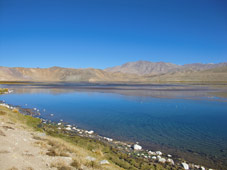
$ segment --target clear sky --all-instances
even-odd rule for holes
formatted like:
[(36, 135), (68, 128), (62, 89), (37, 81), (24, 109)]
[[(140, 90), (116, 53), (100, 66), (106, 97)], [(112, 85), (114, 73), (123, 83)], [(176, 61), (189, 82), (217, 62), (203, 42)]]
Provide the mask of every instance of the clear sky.
[(205, 63), (210, 63), (227, 62), (227, 0), (0, 0), (0, 66), (44, 67), (59, 66), (65, 67), (84, 68), (88, 67), (101, 68), (118, 65), (131, 61), (146, 60), (155, 62), (160, 61), (169, 62), (180, 64), (200, 62)]

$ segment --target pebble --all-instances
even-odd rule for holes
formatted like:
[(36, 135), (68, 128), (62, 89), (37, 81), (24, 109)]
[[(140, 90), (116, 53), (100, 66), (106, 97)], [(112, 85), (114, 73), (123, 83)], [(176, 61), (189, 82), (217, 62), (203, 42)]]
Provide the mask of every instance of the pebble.
[(205, 170), (205, 167), (201, 166), (201, 170)]
[(92, 130), (87, 132), (89, 134), (93, 134), (95, 132)]
[(152, 156), (152, 159), (156, 160), (158, 158), (156, 156)]
[(95, 161), (96, 159), (96, 158), (89, 156), (88, 156), (84, 159), (91, 161)]
[(104, 160), (100, 161), (101, 166), (102, 165), (105, 165), (110, 164), (108, 160)]
[(157, 156), (158, 155), (162, 155), (162, 152), (160, 151), (156, 151)]
[(172, 159), (168, 158), (167, 161), (168, 162), (173, 165), (174, 165), (174, 161)]
[(159, 162), (164, 163), (166, 162), (166, 159), (161, 157), (161, 158), (158, 159)]
[(143, 147), (137, 144), (136, 143), (133, 147), (134, 150), (141, 150), (142, 148)]
[(183, 162), (184, 163), (181, 163), (185, 170), (189, 170), (189, 165), (187, 163)]
[(68, 130), (71, 130), (71, 127), (67, 127), (64, 129)]
[(148, 154), (151, 155), (156, 155), (156, 153), (151, 151), (148, 151)]

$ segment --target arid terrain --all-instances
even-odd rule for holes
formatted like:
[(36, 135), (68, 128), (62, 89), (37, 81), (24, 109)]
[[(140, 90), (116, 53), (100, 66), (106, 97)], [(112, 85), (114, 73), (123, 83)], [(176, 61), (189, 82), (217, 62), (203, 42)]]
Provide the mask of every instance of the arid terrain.
[(166, 82), (209, 82), (213, 83), (222, 82), (227, 82), (227, 63), (211, 64), (202, 64), (198, 63), (196, 64), (176, 65), (176, 64), (160, 62), (156, 63), (145, 61), (140, 61), (134, 62), (127, 63), (123, 65), (105, 69), (104, 70), (91, 68), (84, 69), (64, 68), (60, 67), (42, 68), (34, 68), (12, 67), (0, 67), (0, 81), (28, 81), (49, 82), (53, 81), (76, 82), (132, 82), (143, 83)]

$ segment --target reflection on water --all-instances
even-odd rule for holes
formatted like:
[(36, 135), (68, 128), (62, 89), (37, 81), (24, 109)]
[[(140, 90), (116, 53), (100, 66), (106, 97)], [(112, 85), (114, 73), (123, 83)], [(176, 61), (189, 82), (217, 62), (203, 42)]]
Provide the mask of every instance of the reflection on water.
[(211, 87), (207, 86), (197, 85), (102, 85), (82, 84), (77, 84), (59, 84), (31, 85), (0, 85), (0, 87), (6, 87), (14, 89), (14, 93), (41, 93), (58, 94), (62, 93), (83, 92), (92, 92), (109, 93), (113, 93), (130, 96), (138, 96), (160, 98), (191, 98), (195, 99), (197, 98), (218, 99), (218, 96), (222, 96), (223, 101), (227, 99), (222, 95), (227, 93), (227, 86), (218, 86), (218, 88)]
[[(13, 104), (29, 107), (35, 107), (40, 109), (43, 117), (58, 121), (62, 119), (68, 122), (73, 123), (82, 128), (91, 129), (102, 135), (118, 139), (136, 142), (137, 140), (145, 147), (153, 150), (164, 149), (173, 154), (177, 154), (197, 162), (202, 156), (207, 163), (211, 163), (209, 159), (218, 160), (227, 165), (225, 161), (227, 157), (227, 107), (226, 98), (218, 98), (209, 94), (222, 91), (226, 89), (217, 89), (200, 86), (165, 85), (155, 85), (151, 86), (143, 85), (126, 86), (120, 85), (99, 85), (95, 86), (87, 85), (74, 85), (44, 86), (8, 86), (14, 89), (14, 94), (0, 96), (0, 100), (4, 100), (8, 103)], [(54, 112), (54, 117), (49, 116)]]

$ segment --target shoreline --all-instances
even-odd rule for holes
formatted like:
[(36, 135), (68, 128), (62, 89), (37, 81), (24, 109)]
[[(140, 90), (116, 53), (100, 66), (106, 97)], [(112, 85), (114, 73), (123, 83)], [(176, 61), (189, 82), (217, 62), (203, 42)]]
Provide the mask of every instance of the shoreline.
[(50, 120), (40, 118), (38, 113), (38, 109), (37, 108), (29, 109), (25, 109), (21, 107), (13, 107), (15, 106), (5, 104), (4, 108), (5, 107), (12, 110), (16, 108), (17, 109), (18, 109), (23, 112), (20, 114), (29, 115), (35, 117), (41, 120), (43, 122), (39, 125), (39, 129), (40, 128), (47, 132), (51, 129), (55, 129), (57, 133), (64, 133), (69, 134), (72, 136), (79, 136), (82, 138), (92, 139), (119, 150), (119, 151), (131, 156), (135, 159), (144, 159), (149, 162), (154, 163), (166, 165), (170, 166), (172, 168), (176, 168), (174, 167), (180, 168), (187, 169), (187, 166), (194, 169), (204, 169), (205, 167), (201, 165), (196, 165), (192, 163), (190, 163), (180, 158), (172, 157), (172, 155), (168, 154), (164, 154), (160, 151), (151, 151), (142, 149), (142, 145), (141, 147), (138, 143), (132, 144), (134, 143), (128, 143), (116, 140), (106, 137), (101, 136), (91, 130), (89, 131), (84, 129), (80, 129), (74, 126), (62, 121), (58, 122), (54, 122)]

